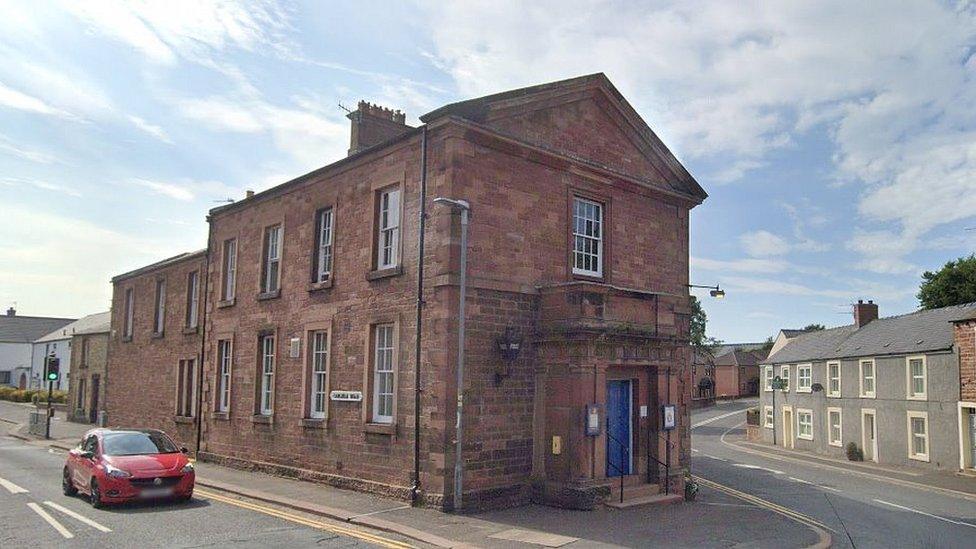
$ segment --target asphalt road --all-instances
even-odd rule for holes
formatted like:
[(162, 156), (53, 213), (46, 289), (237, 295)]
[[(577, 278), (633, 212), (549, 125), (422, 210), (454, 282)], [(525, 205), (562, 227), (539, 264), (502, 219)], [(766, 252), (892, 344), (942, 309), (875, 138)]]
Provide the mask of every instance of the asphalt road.
[(844, 472), (809, 464), (774, 459), (755, 452), (751, 446), (743, 450), (734, 443), (744, 436), (744, 409), (756, 404), (754, 399), (693, 412), (692, 466), (694, 474), (764, 499), (812, 518), (832, 529), (834, 547), (954, 547), (976, 548), (976, 500), (896, 484), (857, 472)]
[(226, 547), (366, 547), (370, 546), (407, 547), (408, 543), (389, 534), (383, 534), (261, 503), (229, 497), (198, 488), (193, 500), (185, 504), (168, 503), (131, 505), (95, 510), (81, 497), (66, 497), (61, 493), (60, 477), (65, 457), (63, 453), (29, 444), (4, 435), (9, 424), (0, 425), (0, 547)]

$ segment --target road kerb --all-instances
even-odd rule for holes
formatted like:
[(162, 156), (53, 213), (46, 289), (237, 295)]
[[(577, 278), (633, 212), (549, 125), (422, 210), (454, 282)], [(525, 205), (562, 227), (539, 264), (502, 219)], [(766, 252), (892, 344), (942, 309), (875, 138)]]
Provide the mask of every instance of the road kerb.
[(351, 524), (356, 524), (379, 530), (393, 533), (431, 545), (446, 549), (461, 547), (467, 545), (461, 542), (445, 538), (398, 523), (373, 517), (369, 517), (343, 509), (319, 505), (307, 502), (285, 498), (259, 491), (198, 477), (196, 479), (197, 485), (269, 503)]
[(806, 549), (826, 549), (832, 546), (832, 529), (812, 518), (787, 508), (755, 496), (698, 476), (692, 476), (699, 484), (722, 492), (752, 504), (769, 510), (807, 527), (814, 531), (818, 536), (818, 542)]

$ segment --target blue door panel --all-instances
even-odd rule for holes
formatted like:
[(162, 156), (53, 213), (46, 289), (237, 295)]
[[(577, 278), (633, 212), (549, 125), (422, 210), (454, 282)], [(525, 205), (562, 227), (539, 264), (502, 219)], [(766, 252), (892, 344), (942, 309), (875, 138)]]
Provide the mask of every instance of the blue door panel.
[(608, 477), (617, 477), (630, 474), (631, 456), (631, 389), (629, 380), (608, 381), (607, 388), (606, 413), (607, 429), (607, 467), (606, 472)]

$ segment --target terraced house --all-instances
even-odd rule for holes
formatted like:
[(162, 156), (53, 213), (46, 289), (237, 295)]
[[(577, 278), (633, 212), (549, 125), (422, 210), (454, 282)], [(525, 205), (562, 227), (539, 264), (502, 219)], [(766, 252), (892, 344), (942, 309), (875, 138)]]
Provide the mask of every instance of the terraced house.
[[(391, 495), (441, 507), (481, 508), (514, 505), (533, 500), (586, 509), (604, 500), (623, 477), (627, 497), (651, 497), (663, 487), (680, 493), (690, 450), (688, 411), (691, 397), (688, 279), (688, 215), (707, 195), (602, 73), (454, 103), (422, 116), (420, 128), (407, 125), (403, 113), (363, 102), (349, 116), (353, 127), (348, 157), (265, 191), (210, 211), (207, 251), (116, 279), (113, 348), (111, 376), (131, 380), (111, 384), (109, 422), (167, 427), (205, 459)], [(459, 303), (463, 294), (466, 308), (463, 385), (458, 386)], [(462, 292), (462, 215), (469, 208), (466, 285)], [(663, 404), (677, 405), (676, 429), (664, 431)], [(199, 291), (199, 331), (183, 329)], [(457, 445), (454, 420), (462, 403), (462, 443)], [(165, 337), (154, 337), (153, 319), (165, 318)], [(165, 277), (165, 316), (160, 313), (158, 284)], [(152, 399), (122, 397), (153, 392)], [(161, 272), (187, 264), (172, 276)], [(197, 405), (184, 400), (195, 391)]]
[[(973, 391), (961, 392), (972, 385), (972, 344), (972, 318), (976, 317), (976, 303), (923, 311), (879, 319), (877, 303), (860, 301), (854, 305), (854, 325), (798, 334), (764, 361), (761, 397), (762, 440), (791, 448), (842, 457), (851, 442), (862, 450), (865, 461), (946, 469), (972, 468), (974, 450)], [(774, 391), (774, 378), (781, 377), (786, 387)]]

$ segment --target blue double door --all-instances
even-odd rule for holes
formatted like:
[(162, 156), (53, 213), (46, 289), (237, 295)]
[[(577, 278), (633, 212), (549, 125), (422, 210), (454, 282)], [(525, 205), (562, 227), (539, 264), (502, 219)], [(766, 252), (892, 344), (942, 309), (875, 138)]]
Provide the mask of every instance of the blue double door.
[(612, 380), (607, 382), (606, 411), (606, 418), (607, 446), (606, 450), (607, 462), (606, 473), (608, 477), (616, 477), (633, 474), (633, 401), (634, 389), (632, 380)]

